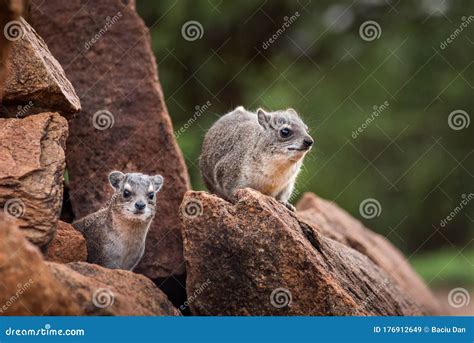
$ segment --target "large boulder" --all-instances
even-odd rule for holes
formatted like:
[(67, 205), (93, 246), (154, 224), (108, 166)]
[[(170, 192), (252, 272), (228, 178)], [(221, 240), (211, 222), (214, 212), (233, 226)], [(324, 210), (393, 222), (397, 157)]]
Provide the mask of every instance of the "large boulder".
[(71, 297), (68, 290), (56, 279), (44, 263), (40, 251), (26, 240), (18, 228), (16, 223), (10, 216), (0, 215), (0, 315), (24, 315), (28, 316), (37, 315), (80, 315), (81, 311), (78, 305)]
[(60, 263), (81, 262), (85, 262), (87, 259), (87, 248), (85, 239), (81, 233), (73, 228), (71, 224), (60, 221), (58, 221), (56, 232), (53, 239), (48, 247), (46, 258), (48, 261)]
[(204, 192), (187, 192), (181, 206), (183, 225), (184, 249), (187, 271), (188, 305), (194, 315), (423, 315), (423, 310), (398, 285), (387, 273), (358, 251), (320, 234), (316, 228), (304, 222), (274, 199), (248, 188), (236, 192), (237, 201), (235, 205)]
[[(51, 54), (43, 40), (36, 32), (22, 17), (15, 21), (10, 23), (12, 32), (17, 34), (13, 36), (9, 54), (9, 66), (5, 83), (3, 89), (3, 96), (2, 103), (5, 105), (14, 104), (13, 110), (2, 114), (11, 116), (22, 117), (34, 113), (49, 111), (58, 111), (68, 116), (80, 110), (80, 102), (71, 84), (64, 74), (62, 67)], [(18, 104), (25, 104), (18, 109)]]
[(123, 270), (113, 270), (82, 262), (76, 262), (67, 264), (47, 263), (56, 278), (62, 282), (75, 300), (80, 306), (83, 315), (148, 316), (177, 316), (181, 313), (173, 306), (164, 293), (150, 280), (144, 276)]
[(164, 175), (164, 187), (158, 196), (157, 214), (147, 238), (145, 255), (136, 270), (152, 278), (163, 277), (184, 272), (179, 214), (177, 210), (189, 183), (183, 159), (173, 135), (172, 125), (164, 101), (157, 74), (155, 58), (151, 50), (149, 32), (135, 11), (133, 1), (124, 2), (119, 0), (86, 2), (79, 0), (68, 1), (67, 7), (62, 0), (32, 1), (31, 17), (34, 26), (47, 43), (50, 50), (62, 65), (80, 97), (83, 112), (70, 123), (71, 129), (67, 144), (67, 161), (70, 180), (69, 188), (73, 210), (77, 219), (101, 208), (109, 198), (111, 190), (106, 176), (111, 170), (133, 171)]
[(28, 239), (44, 249), (54, 236), (61, 207), (63, 187), (63, 176), (65, 165), (64, 147), (68, 129), (67, 121), (57, 113), (44, 113), (22, 119), (0, 119), (0, 208), (3, 208), (4, 212), (18, 219), (20, 227)]
[(427, 314), (438, 315), (445, 312), (440, 305), (430, 290), (419, 276), (417, 275), (401, 252), (384, 237), (366, 228), (357, 220), (334, 203), (323, 199), (312, 193), (305, 193), (297, 205), (298, 217), (313, 225), (323, 235), (348, 246), (358, 251), (366, 256), (373, 262), (393, 278), (404, 292), (417, 301)]

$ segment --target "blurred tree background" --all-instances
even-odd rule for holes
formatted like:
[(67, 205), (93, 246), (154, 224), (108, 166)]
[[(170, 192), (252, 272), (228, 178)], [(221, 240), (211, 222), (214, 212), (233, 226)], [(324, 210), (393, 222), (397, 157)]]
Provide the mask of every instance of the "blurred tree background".
[[(240, 105), (252, 110), (261, 107), (272, 110), (294, 107), (309, 125), (317, 144), (307, 157), (298, 181), (294, 202), (304, 192), (309, 191), (336, 202), (369, 227), (385, 236), (401, 249), (432, 286), (474, 284), (474, 230), (473, 149), (473, 125), (468, 125), (474, 111), (474, 2), (446, 0), (403, 1), (375, 0), (347, 1), (272, 0), (238, 1), (207, 0), (199, 1), (163, 1), (139, 0), (136, 7), (150, 29), (161, 82), (178, 141), (186, 160), (194, 189), (204, 189), (197, 163), (203, 137), (207, 129), (223, 114)], [(377, 199), (381, 209), (373, 219), (362, 216), (359, 207), (365, 199)], [(460, 206), (451, 220), (443, 225), (443, 219)]]

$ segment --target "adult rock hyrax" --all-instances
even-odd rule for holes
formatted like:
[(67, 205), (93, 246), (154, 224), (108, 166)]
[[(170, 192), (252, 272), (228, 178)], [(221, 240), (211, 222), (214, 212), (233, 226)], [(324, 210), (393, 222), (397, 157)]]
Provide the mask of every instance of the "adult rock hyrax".
[(209, 191), (229, 201), (234, 202), (234, 190), (249, 187), (275, 198), (294, 211), (293, 206), (289, 204), (288, 200), (292, 194), (296, 178), (299, 172), (305, 155), (310, 149), (314, 141), (308, 133), (308, 129), (294, 109), (271, 112), (260, 109), (255, 113), (249, 112), (241, 106), (221, 117), (210, 129), (205, 136), (200, 159), (200, 168), (205, 183)]
[(119, 171), (115, 171), (109, 174), (109, 181), (115, 192), (105, 207), (73, 223), (73, 227), (82, 233), (86, 240), (88, 255), (87, 261), (112, 269), (118, 269), (133, 270), (142, 258), (145, 246), (145, 241), (151, 222), (154, 218), (156, 205), (156, 195), (162, 186), (164, 178), (160, 175), (150, 176), (139, 173), (129, 173), (125, 174)]

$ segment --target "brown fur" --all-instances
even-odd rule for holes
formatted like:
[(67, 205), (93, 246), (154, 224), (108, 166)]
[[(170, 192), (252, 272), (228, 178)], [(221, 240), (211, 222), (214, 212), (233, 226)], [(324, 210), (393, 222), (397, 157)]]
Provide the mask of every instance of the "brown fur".
[[(247, 111), (242, 107), (238, 107), (233, 111), (221, 117), (211, 128), (207, 133), (205, 137), (200, 158), (200, 168), (205, 183), (210, 191), (227, 200), (233, 201), (235, 189), (250, 187), (275, 198), (291, 208), (287, 201), (291, 194), (304, 157), (313, 142), (312, 138), (308, 135), (306, 126), (292, 108), (284, 111), (268, 112), (260, 109), (255, 113)], [(285, 138), (280, 135), (283, 128), (290, 129), (292, 133), (291, 137)], [(304, 142), (311, 142), (305, 147)]]

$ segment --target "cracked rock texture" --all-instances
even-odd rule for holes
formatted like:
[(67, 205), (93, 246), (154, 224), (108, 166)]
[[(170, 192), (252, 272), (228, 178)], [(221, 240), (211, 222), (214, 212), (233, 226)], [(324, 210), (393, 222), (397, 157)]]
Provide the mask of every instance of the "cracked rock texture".
[(365, 227), (358, 221), (334, 203), (321, 198), (312, 193), (305, 193), (297, 205), (298, 216), (302, 219), (316, 227), (321, 234), (348, 246), (362, 253), (391, 276), (404, 291), (422, 307), (425, 312), (434, 315), (446, 314), (446, 310), (442, 308), (430, 290), (421, 278), (417, 275), (401, 252), (384, 237), (372, 231)]
[(43, 113), (21, 119), (0, 119), (0, 207), (9, 215), (18, 218), (19, 226), (30, 241), (44, 249), (54, 236), (61, 207), (63, 191), (63, 177), (65, 165), (65, 157), (64, 150), (68, 129), (67, 120), (57, 113)]

